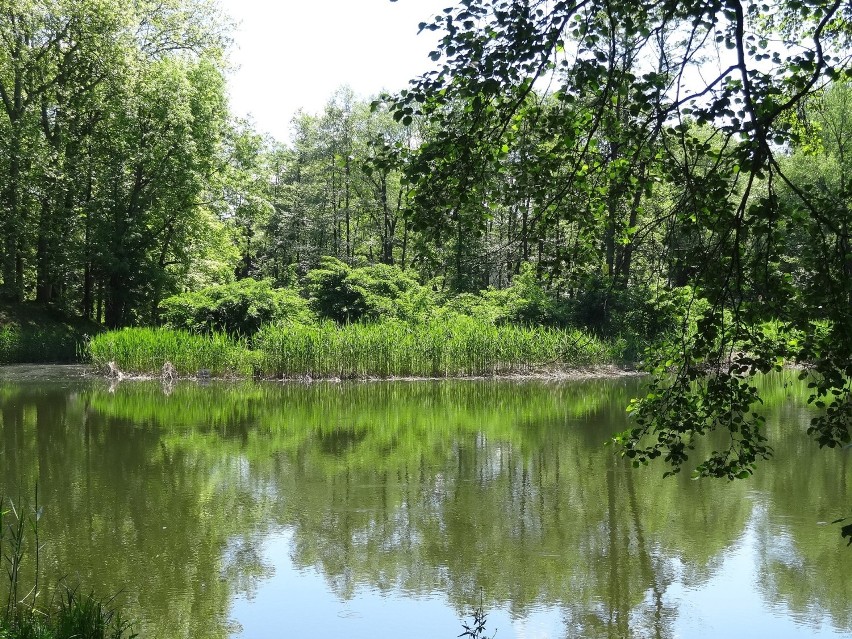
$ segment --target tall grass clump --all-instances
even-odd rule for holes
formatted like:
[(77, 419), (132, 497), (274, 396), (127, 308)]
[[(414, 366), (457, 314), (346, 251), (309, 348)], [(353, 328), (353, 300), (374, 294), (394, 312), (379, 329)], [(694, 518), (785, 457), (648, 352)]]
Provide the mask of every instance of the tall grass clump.
[(173, 329), (130, 328), (98, 335), (90, 341), (89, 351), (92, 364), (100, 370), (115, 369), (132, 374), (160, 374), (169, 362), (177, 375), (188, 376), (203, 370), (214, 376), (244, 376), (342, 378), (382, 377), (452, 377), (527, 374), (567, 367), (587, 366), (608, 363), (614, 360), (612, 346), (585, 332), (538, 326), (497, 325), (467, 316), (454, 315), (419, 323), (408, 323), (392, 319), (374, 323), (339, 324), (329, 321), (313, 324), (290, 323), (265, 326), (254, 336), (252, 351), (245, 339), (236, 340), (220, 333), (201, 335)]
[(449, 320), (433, 320), (415, 325), (391, 320), (378, 323), (340, 325), (329, 322), (316, 325), (279, 325), (266, 327), (255, 337), (255, 346), (259, 353), (259, 365), (266, 375), (282, 377), (300, 376), (349, 378), (354, 377), (428, 376), (433, 377), (466, 376), (482, 376), (529, 373), (558, 367), (600, 364), (610, 361), (608, 346), (594, 337), (579, 332), (543, 327), (499, 326), (462, 316), (454, 316)]
[(62, 326), (33, 327), (29, 326), (8, 325), (0, 327), (0, 364), (60, 362), (75, 362), (84, 348), (86, 336), (70, 328)]
[(220, 333), (199, 335), (180, 330), (158, 328), (127, 328), (95, 336), (88, 345), (92, 364), (98, 369), (105, 370), (113, 366), (126, 373), (137, 374), (159, 374), (167, 363), (171, 364), (178, 375), (194, 375), (203, 370), (214, 376), (249, 375), (253, 373), (253, 355), (244, 340), (236, 340)]
[(0, 581), (0, 639), (131, 639), (136, 636), (110, 600), (103, 600), (91, 595), (81, 595), (77, 588), (60, 586), (51, 598), (44, 600), (39, 579), (40, 554), (42, 549), (38, 526), (40, 515), (36, 493), (35, 507), (28, 509), (0, 498), (0, 562), (3, 566), (5, 578)]

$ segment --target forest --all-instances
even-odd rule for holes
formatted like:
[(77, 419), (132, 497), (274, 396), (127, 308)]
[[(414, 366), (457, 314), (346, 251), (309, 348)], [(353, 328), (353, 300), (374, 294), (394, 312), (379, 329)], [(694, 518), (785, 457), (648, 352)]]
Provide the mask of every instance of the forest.
[(266, 325), (459, 322), (581, 332), (604, 362), (638, 362), (652, 374), (648, 394), (632, 405), (636, 427), (615, 439), (637, 465), (662, 455), (676, 473), (698, 437), (716, 428), (730, 434), (730, 445), (708, 457), (698, 474), (745, 477), (771, 450), (763, 437), (753, 376), (792, 362), (803, 366), (823, 413), (811, 426), (820, 445), (839, 446), (850, 443), (852, 353), (852, 252), (850, 248), (850, 7), (846, 2), (599, 2), (464, 0), (419, 27), (442, 35), (433, 68), (396, 94), (364, 97), (340, 88), (321, 112), (296, 115), (290, 140), (274, 140), (229, 113), (226, 86), (230, 25), (214, 1), (202, 0), (7, 0), (2, 6), (0, 69), (0, 199), (3, 208), (0, 287), (7, 309), (22, 304), (84, 320), (89, 331), (152, 326), (249, 338)]

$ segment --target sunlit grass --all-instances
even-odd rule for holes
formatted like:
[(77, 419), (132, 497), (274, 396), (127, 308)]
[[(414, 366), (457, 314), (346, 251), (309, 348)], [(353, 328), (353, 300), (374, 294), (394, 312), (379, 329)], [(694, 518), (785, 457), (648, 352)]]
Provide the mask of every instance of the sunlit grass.
[(255, 375), (270, 377), (360, 378), (365, 377), (457, 377), (526, 374), (564, 367), (576, 367), (610, 363), (613, 359), (610, 347), (596, 338), (579, 332), (540, 327), (498, 326), (465, 318), (447, 323), (407, 324), (395, 321), (341, 326), (330, 322), (312, 325), (292, 324), (265, 327), (255, 338), (252, 351), (246, 341), (236, 341), (222, 334), (202, 335), (167, 329), (126, 329), (97, 336), (90, 344), (91, 359), (96, 368), (106, 370), (111, 364), (126, 373), (159, 374), (168, 361), (181, 376), (194, 375), (202, 369), (214, 376)]
[(139, 374), (160, 374), (167, 362), (171, 364), (178, 375), (189, 376), (205, 371), (214, 376), (249, 375), (253, 373), (251, 352), (243, 341), (238, 341), (219, 333), (201, 335), (178, 330), (151, 328), (126, 328), (96, 336), (90, 341), (89, 350), (92, 364), (99, 370), (107, 370), (111, 364), (124, 373)]
[(340, 326), (335, 324), (268, 326), (256, 337), (255, 346), (261, 354), (261, 366), (265, 374), (278, 377), (305, 376), (346, 378), (371, 376), (382, 377), (425, 376), (429, 377), (484, 376), (531, 373), (554, 367), (579, 366), (608, 363), (611, 359), (607, 346), (595, 338), (576, 331), (565, 331), (543, 327), (497, 326), (461, 317), (457, 321), (414, 324), (394, 322)]

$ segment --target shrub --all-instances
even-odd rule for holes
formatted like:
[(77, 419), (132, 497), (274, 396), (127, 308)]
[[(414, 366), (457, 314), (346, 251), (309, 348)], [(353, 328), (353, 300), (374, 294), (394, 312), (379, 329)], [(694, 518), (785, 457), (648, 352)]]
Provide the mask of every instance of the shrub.
[(552, 292), (545, 289), (538, 280), (533, 264), (523, 264), (520, 272), (514, 279), (511, 286), (501, 291), (488, 292), (486, 295), (499, 310), (497, 317), (497, 323), (533, 325), (562, 326), (566, 324), (567, 317)]
[(62, 325), (48, 326), (0, 326), (0, 364), (27, 363), (61, 363), (77, 361), (85, 346), (86, 336), (72, 327)]
[(323, 257), (318, 268), (310, 271), (306, 277), (311, 306), (320, 317), (342, 323), (358, 322), (364, 320), (377, 320), (383, 318), (394, 318), (409, 319), (430, 306), (429, 292), (417, 282), (414, 275), (397, 267), (383, 264), (353, 268), (335, 258)]
[(670, 289), (665, 287), (635, 286), (628, 289), (613, 288), (599, 277), (587, 282), (581, 293), (569, 302), (568, 307), (571, 323), (600, 335), (619, 337), (626, 341), (625, 357), (635, 358), (644, 346), (652, 346), (665, 336), (681, 331), (694, 332), (696, 320), (702, 315), (707, 306), (706, 300), (696, 297), (692, 288), (684, 287)]
[(268, 280), (243, 279), (235, 283), (207, 288), (200, 291), (173, 296), (163, 300), (161, 318), (166, 327), (186, 330), (196, 333), (224, 332), (230, 335), (252, 336), (266, 323), (284, 320), (299, 322), (311, 322), (313, 318), (306, 301), (293, 289), (274, 289)]
[(468, 316), (484, 322), (502, 325), (511, 324), (529, 326), (543, 326), (564, 327), (568, 325), (566, 314), (552, 293), (548, 291), (538, 282), (533, 265), (525, 264), (511, 286), (505, 289), (486, 289), (477, 294), (462, 293), (447, 301), (444, 308), (449, 312)]

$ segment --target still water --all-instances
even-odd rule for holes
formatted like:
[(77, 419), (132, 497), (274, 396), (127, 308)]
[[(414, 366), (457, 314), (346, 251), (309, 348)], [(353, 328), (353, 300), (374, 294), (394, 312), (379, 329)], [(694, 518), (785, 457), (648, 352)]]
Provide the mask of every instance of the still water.
[(0, 381), (0, 494), (30, 499), (37, 483), (41, 507), (42, 571), (48, 582), (64, 580), (110, 595), (135, 619), (141, 638), (454, 638), (480, 598), (488, 617), (487, 633), (500, 639), (564, 637), (852, 637), (852, 556), (831, 521), (852, 512), (852, 451), (820, 451), (803, 433), (810, 415), (803, 388), (775, 379), (765, 383), (768, 431), (777, 454), (750, 480), (731, 483), (662, 477), (662, 466), (633, 470), (601, 444), (627, 423), (624, 408), (640, 384), (634, 379), (552, 382), (470, 381), (287, 385), (256, 383), (163, 386), (157, 382), (108, 383), (74, 378), (17, 380), (7, 373)]

